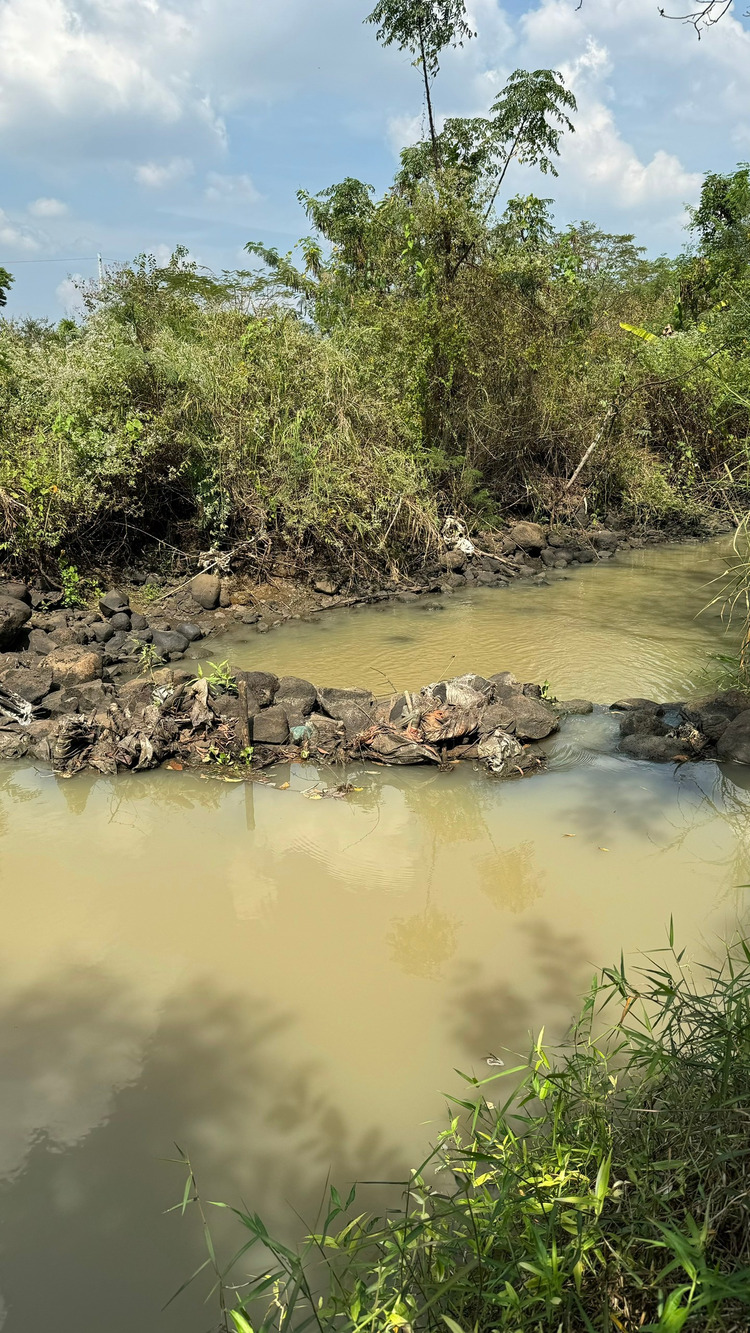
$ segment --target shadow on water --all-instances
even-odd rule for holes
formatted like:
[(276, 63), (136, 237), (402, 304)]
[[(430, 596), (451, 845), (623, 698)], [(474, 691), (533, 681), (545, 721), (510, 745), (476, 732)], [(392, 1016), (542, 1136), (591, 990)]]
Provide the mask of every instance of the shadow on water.
[[(238, 1202), (241, 1195), (275, 1227), (289, 1228), (292, 1207), (312, 1223), (317, 1212), (328, 1172), (339, 1182), (406, 1174), (398, 1150), (377, 1132), (348, 1125), (327, 1096), (314, 1062), (285, 1062), (278, 1045), (294, 1021), (264, 1001), (217, 994), (208, 984), (171, 996), (155, 1032), (148, 1033), (131, 987), (101, 970), (75, 971), (57, 974), (4, 1002), (0, 1010), (0, 1050), (3, 1090), (3, 1167), (0, 1287), (7, 1312), (4, 1333), (22, 1333), (47, 1326), (53, 1310), (55, 1328), (70, 1330), (101, 1323), (114, 1333), (132, 1333), (135, 1329), (197, 1333), (212, 1326), (211, 1307), (202, 1310), (200, 1285), (160, 1315), (164, 1302), (206, 1255), (195, 1216), (162, 1215), (182, 1195), (184, 1172), (162, 1160), (174, 1155), (174, 1140), (191, 1153), (204, 1196)], [(235, 1227), (227, 1245), (237, 1245)]]

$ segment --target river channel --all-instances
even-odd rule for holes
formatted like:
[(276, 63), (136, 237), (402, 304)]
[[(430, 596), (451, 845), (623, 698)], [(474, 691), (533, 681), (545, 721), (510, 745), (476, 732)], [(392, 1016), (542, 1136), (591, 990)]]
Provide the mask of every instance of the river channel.
[[(288, 1235), (315, 1215), (329, 1170), (336, 1183), (401, 1179), (444, 1123), (445, 1094), (461, 1090), (456, 1069), (485, 1075), (490, 1052), (525, 1051), (533, 1030), (561, 1036), (596, 967), (664, 942), (671, 915), (678, 941), (704, 955), (745, 920), (750, 868), (750, 769), (643, 764), (617, 754), (615, 721), (603, 710), (572, 720), (548, 744), (549, 770), (527, 782), (499, 783), (465, 765), (450, 773), (352, 766), (346, 773), (280, 765), (252, 785), (170, 771), (65, 781), (34, 765), (0, 767), (0, 868), (3, 908), (0, 941), (0, 1328), (9, 1333), (53, 1327), (57, 1333), (205, 1333), (214, 1323), (197, 1287), (160, 1309), (204, 1255), (196, 1218), (165, 1213), (183, 1194), (173, 1143), (190, 1152), (205, 1198), (244, 1202)], [(209, 645), (213, 659), (305, 676), (319, 684), (368, 685), (381, 694), (474, 669), (548, 682), (558, 697), (585, 696), (605, 704), (627, 693), (679, 700), (705, 686), (711, 655), (731, 648), (716, 608), (700, 614), (725, 563), (726, 544), (655, 548), (573, 571), (545, 586), (520, 585), (340, 612)], [(323, 795), (345, 778), (358, 790), (341, 800)]]

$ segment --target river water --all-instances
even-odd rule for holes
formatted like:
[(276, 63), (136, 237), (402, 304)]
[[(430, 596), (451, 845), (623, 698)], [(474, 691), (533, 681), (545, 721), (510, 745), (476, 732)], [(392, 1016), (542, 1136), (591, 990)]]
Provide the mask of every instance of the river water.
[[(10, 1333), (51, 1326), (59, 1333), (106, 1327), (112, 1333), (204, 1333), (214, 1322), (195, 1287), (162, 1313), (161, 1306), (204, 1256), (196, 1218), (164, 1213), (183, 1193), (173, 1143), (190, 1152), (205, 1197), (246, 1203), (288, 1234), (315, 1214), (329, 1169), (337, 1183), (401, 1179), (444, 1123), (445, 1094), (461, 1091), (457, 1069), (486, 1075), (489, 1052), (526, 1050), (532, 1030), (561, 1035), (596, 967), (663, 942), (671, 915), (678, 940), (705, 955), (744, 920), (750, 868), (750, 773), (748, 769), (638, 764), (616, 754), (615, 722), (602, 710), (570, 721), (549, 745), (550, 771), (527, 782), (499, 784), (465, 766), (453, 772), (351, 768), (345, 775), (303, 766), (269, 771), (266, 783), (240, 784), (174, 772), (62, 781), (29, 765), (0, 768), (0, 842), (3, 906), (0, 946), (0, 1199), (0, 1328)], [(585, 695), (603, 703), (629, 692), (678, 699), (701, 687), (709, 656), (727, 646), (716, 610), (697, 617), (725, 563), (722, 546), (661, 548), (576, 571), (546, 587), (521, 586), (347, 612), (212, 646), (215, 657), (311, 677), (321, 684), (418, 685), (450, 672), (512, 670), (524, 679), (547, 680), (560, 697)], [(345, 777), (360, 790), (341, 800), (322, 796)]]

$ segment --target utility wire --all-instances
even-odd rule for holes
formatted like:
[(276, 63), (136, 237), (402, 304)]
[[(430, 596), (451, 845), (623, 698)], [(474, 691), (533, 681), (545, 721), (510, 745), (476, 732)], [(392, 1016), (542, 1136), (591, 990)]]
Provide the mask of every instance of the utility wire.
[[(19, 264), (34, 263), (66, 263), (89, 262), (96, 262), (98, 255), (84, 256), (64, 258), (36, 258), (32, 259), (28, 258), (13, 260), (2, 260), (3, 263), (15, 266)], [(108, 262), (115, 263), (126, 262), (128, 261), (109, 260)]]

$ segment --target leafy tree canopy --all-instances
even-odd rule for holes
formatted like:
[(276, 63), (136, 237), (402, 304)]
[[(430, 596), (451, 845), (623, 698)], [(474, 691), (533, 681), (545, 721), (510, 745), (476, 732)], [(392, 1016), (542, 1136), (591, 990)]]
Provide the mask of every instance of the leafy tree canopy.
[(4, 268), (0, 266), (0, 307), (4, 307), (7, 302), (7, 293), (14, 280), (11, 274)]
[(377, 38), (385, 46), (396, 44), (400, 50), (408, 49), (424, 67), (426, 74), (432, 79), (438, 74), (440, 53), (449, 45), (461, 46), (463, 41), (476, 35), (468, 24), (465, 0), (380, 0), (365, 21), (377, 25)]

